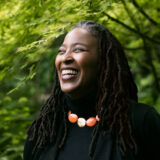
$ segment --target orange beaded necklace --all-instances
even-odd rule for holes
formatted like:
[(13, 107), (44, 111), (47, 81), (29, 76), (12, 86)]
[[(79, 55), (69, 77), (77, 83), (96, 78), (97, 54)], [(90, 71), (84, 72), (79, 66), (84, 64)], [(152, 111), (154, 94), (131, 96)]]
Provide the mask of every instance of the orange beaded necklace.
[(68, 113), (68, 120), (72, 123), (76, 123), (76, 121), (79, 127), (84, 127), (85, 125), (89, 127), (91, 127), (95, 125), (97, 121), (101, 120), (99, 119), (97, 114), (96, 117), (90, 117), (90, 118), (86, 120), (83, 118), (77, 118), (79, 117), (75, 114), (73, 112), (72, 114), (70, 110)]

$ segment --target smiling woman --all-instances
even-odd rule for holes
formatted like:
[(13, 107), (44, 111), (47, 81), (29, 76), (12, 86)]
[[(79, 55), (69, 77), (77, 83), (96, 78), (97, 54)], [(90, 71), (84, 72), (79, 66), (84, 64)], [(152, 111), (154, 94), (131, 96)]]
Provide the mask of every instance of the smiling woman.
[(159, 149), (160, 145), (160, 117), (156, 111), (151, 107), (137, 102), (137, 88), (133, 80), (121, 43), (111, 34), (107, 28), (93, 21), (82, 21), (73, 27), (66, 36), (58, 51), (55, 63), (56, 68), (54, 86), (50, 97), (42, 107), (40, 113), (30, 126), (24, 150), (24, 160), (111, 160), (156, 160), (160, 159)]

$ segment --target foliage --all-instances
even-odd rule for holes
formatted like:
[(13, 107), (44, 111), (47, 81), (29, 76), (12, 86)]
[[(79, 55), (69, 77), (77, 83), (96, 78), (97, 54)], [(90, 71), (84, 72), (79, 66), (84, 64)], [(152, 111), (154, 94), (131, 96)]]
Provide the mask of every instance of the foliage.
[(53, 78), (54, 62), (58, 47), (63, 39), (65, 33), (76, 23), (84, 19), (88, 19), (96, 21), (108, 27), (114, 33), (124, 46), (129, 62), (130, 66), (139, 90), (139, 100), (155, 107), (160, 113), (160, 44), (160, 9), (157, 4), (160, 0), (107, 0), (109, 1), (101, 0), (33, 0), (23, 1), (15, 0), (5, 1), (1, 0), (0, 3), (0, 90), (0, 133), (1, 137), (0, 144), (0, 160), (18, 160), (22, 159), (23, 148), (26, 136), (26, 130), (28, 126), (35, 117), (39, 111), (40, 106), (44, 103), (50, 92), (52, 87)]

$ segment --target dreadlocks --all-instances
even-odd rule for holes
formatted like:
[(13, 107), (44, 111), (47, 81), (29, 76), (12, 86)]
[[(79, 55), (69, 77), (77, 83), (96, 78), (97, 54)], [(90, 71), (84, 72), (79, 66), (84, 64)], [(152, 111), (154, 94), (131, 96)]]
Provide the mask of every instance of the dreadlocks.
[[(120, 43), (109, 31), (108, 29), (103, 26), (92, 21), (82, 21), (73, 27), (76, 28), (81, 28), (85, 29), (98, 39), (99, 46), (100, 65), (98, 85), (97, 100), (95, 105), (97, 113), (100, 118), (100, 122), (98, 124), (94, 129), (92, 135), (92, 139), (89, 152), (90, 156), (93, 156), (95, 148), (96, 141), (98, 137), (100, 129), (104, 134), (111, 133), (115, 133), (118, 137), (120, 150), (122, 155), (124, 155), (127, 147), (131, 149), (136, 148), (136, 144), (132, 135), (132, 129), (129, 114), (129, 106), (128, 101), (129, 99), (137, 101), (137, 88), (133, 80), (124, 52)], [(55, 71), (55, 80), (53, 89), (51, 94), (49, 98), (46, 102), (42, 107), (39, 116), (33, 122), (28, 131), (29, 136), (30, 134), (30, 139), (35, 141), (34, 151), (45, 146), (49, 144), (54, 144), (56, 140), (56, 135), (57, 135), (61, 120), (63, 119), (63, 123), (60, 125), (63, 125), (63, 133), (61, 137), (61, 141), (59, 145), (59, 150), (64, 144), (66, 139), (67, 133), (67, 109), (65, 108), (66, 104), (65, 100), (64, 95), (61, 90), (58, 78), (57, 71)]]

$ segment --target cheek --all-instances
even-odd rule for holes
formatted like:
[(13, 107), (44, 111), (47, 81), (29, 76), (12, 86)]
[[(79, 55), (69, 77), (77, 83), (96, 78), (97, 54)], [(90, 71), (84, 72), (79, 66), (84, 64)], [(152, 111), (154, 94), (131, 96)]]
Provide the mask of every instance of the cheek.
[(97, 58), (89, 59), (86, 58), (83, 62), (83, 63), (80, 64), (83, 66), (81, 66), (83, 70), (84, 74), (86, 74), (87, 78), (89, 75), (89, 77), (93, 76), (93, 77), (97, 75), (98, 71), (98, 59)]
[(56, 56), (55, 62), (55, 66), (58, 74), (58, 78), (60, 81), (60, 60), (59, 56)]
[(55, 61), (55, 66), (58, 71), (59, 61), (60, 63), (59, 57), (57, 54)]

